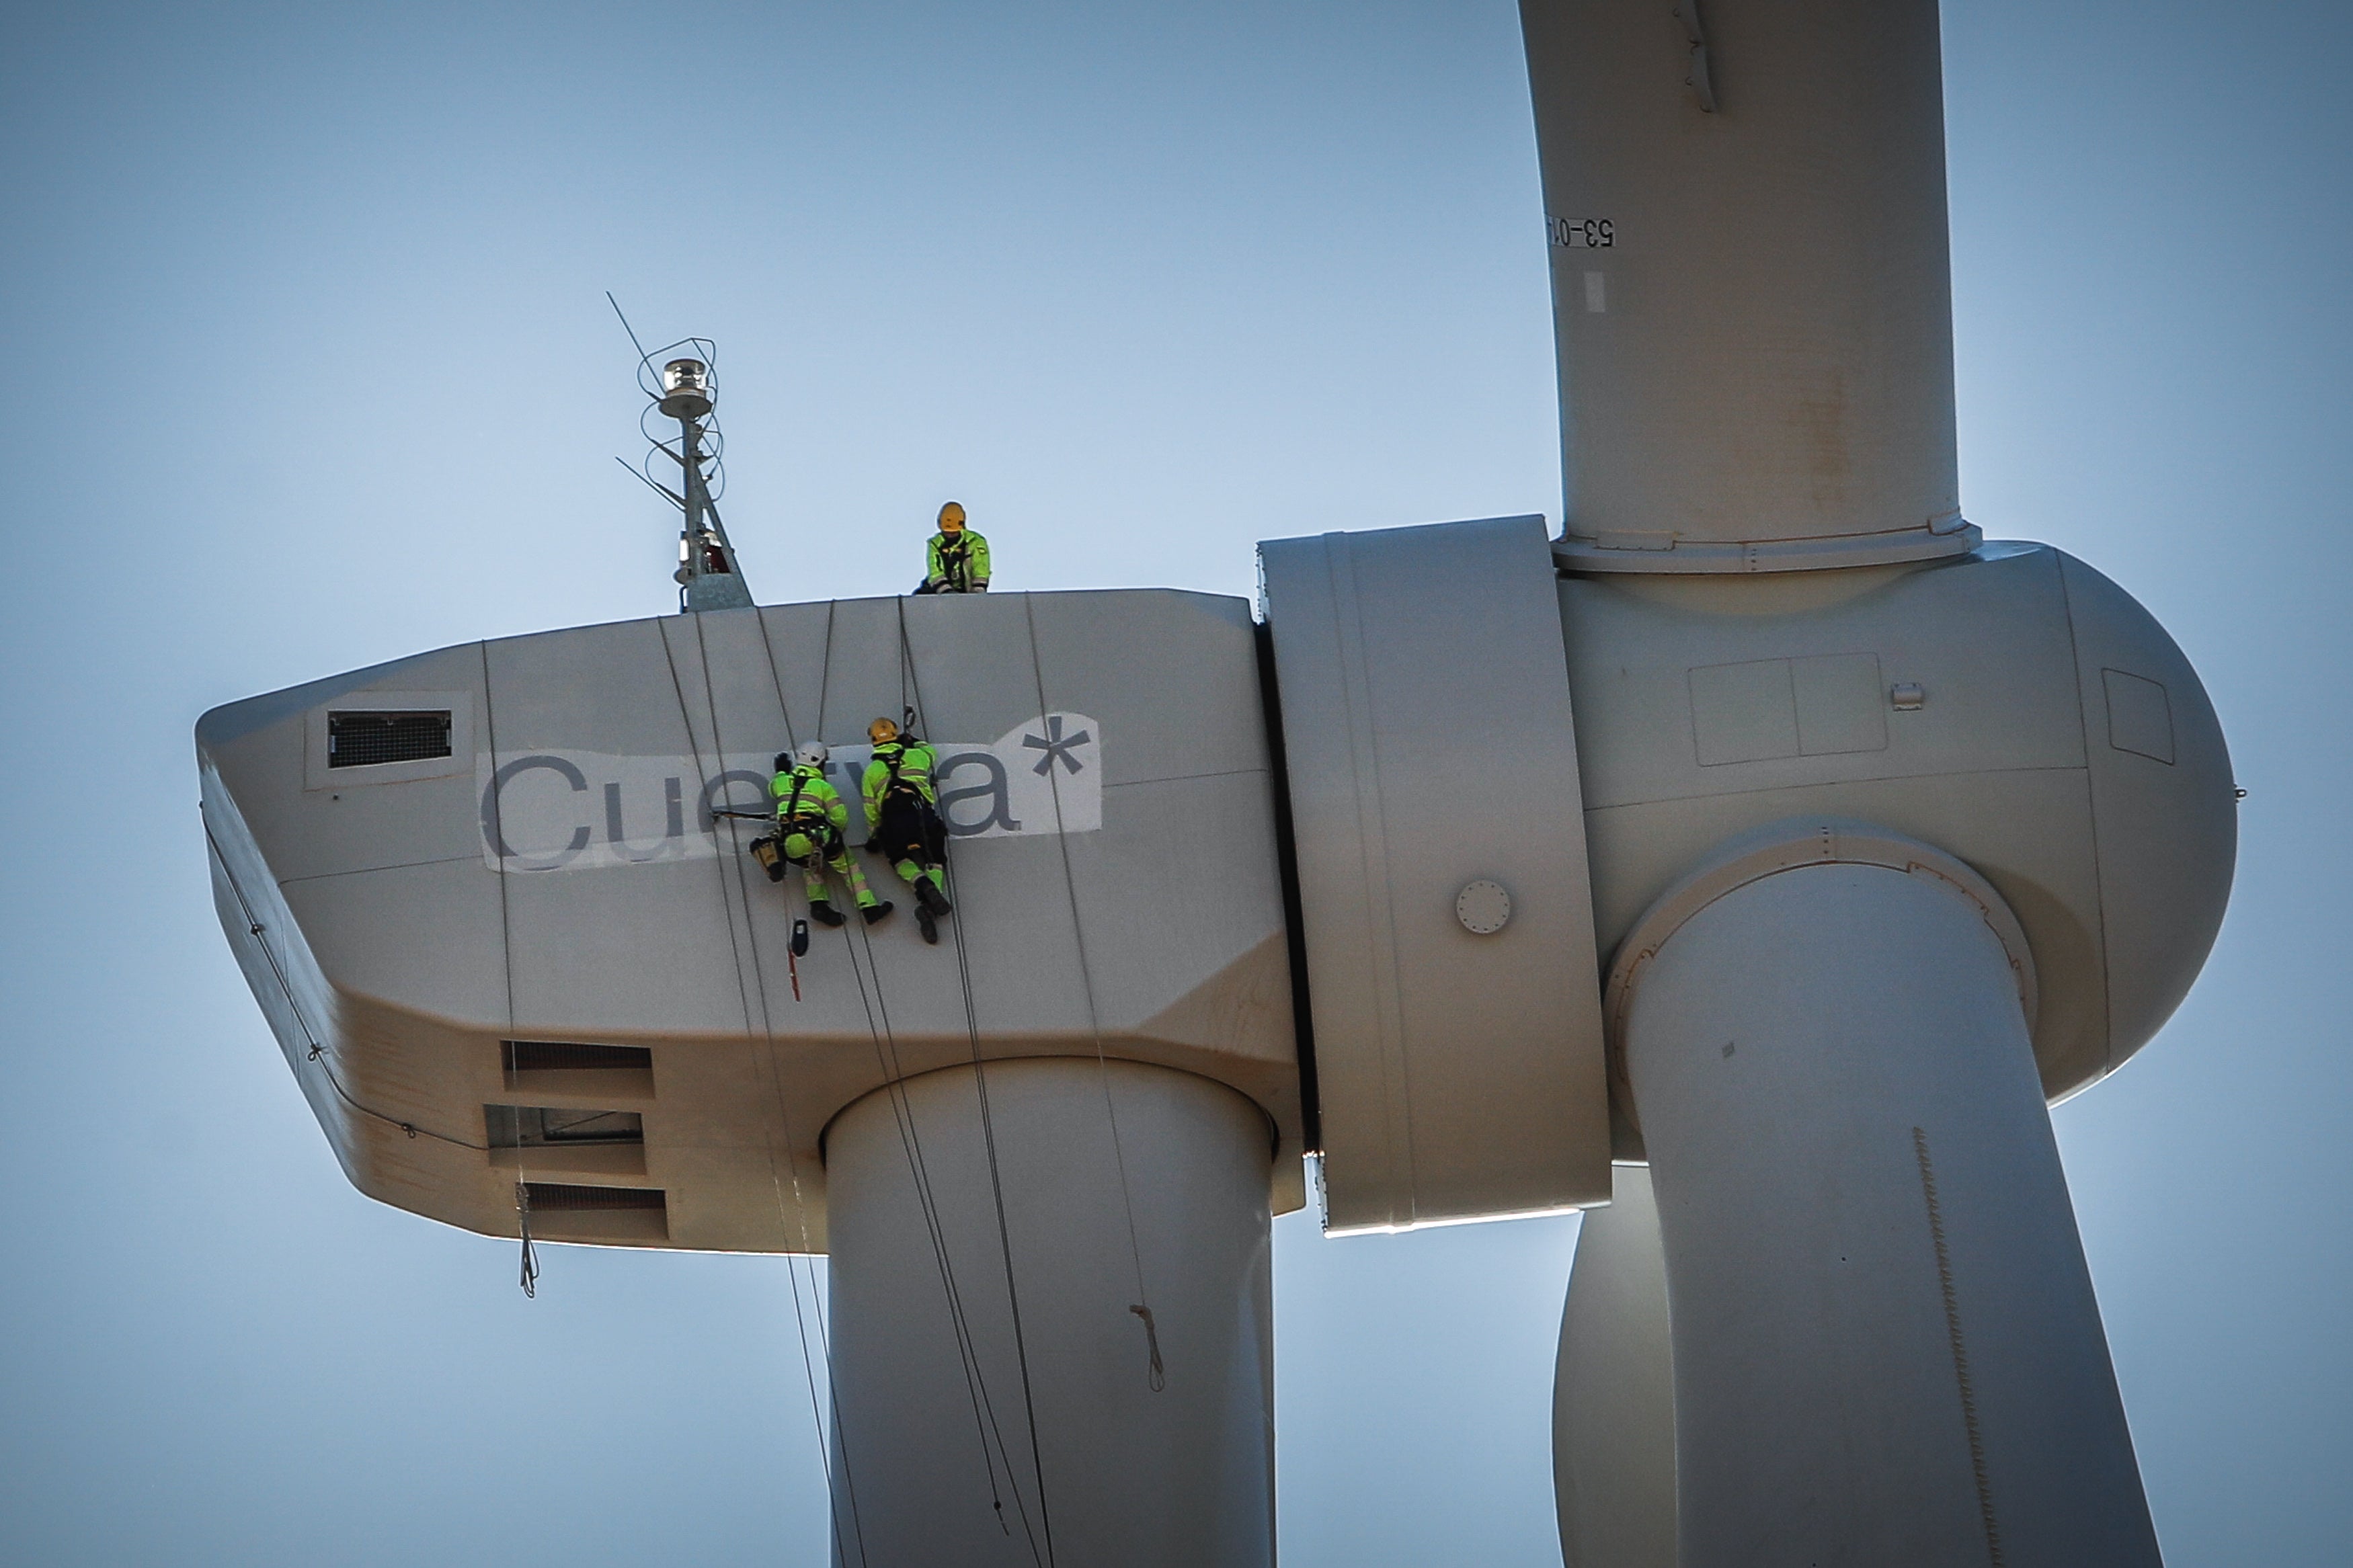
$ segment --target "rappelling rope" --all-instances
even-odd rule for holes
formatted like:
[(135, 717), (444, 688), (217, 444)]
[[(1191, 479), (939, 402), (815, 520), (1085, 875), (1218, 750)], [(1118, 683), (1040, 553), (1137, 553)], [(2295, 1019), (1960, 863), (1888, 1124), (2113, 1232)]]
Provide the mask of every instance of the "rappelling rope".
[[(786, 751), (797, 752), (798, 742), (781, 680), (780, 668), (774, 649), (765, 610), (755, 616), (780, 713), (786, 731)], [(786, 947), (787, 970), (793, 998), (797, 1004), (803, 999), (797, 968), (797, 955), (789, 939)], [(784, 1099), (774, 1064), (774, 1040), (771, 1035), (769, 1076), (782, 1113)], [(796, 1164), (794, 1181), (797, 1202), (799, 1194)], [(805, 1242), (807, 1238), (805, 1217), (802, 1227)], [(828, 601), (828, 619), (832, 606)], [(779, 844), (777, 852), (781, 857), (782, 849)]]
[[(515, 1032), (516, 1015), (511, 913), (503, 852), (509, 845), (503, 828), (502, 791), (493, 787), (489, 799), (494, 841), (489, 847), (501, 854), (497, 866), (501, 931), (502, 971), (510, 1038)], [(481, 671), (486, 736), (491, 753), (491, 775), (495, 784), (501, 763), (496, 735), (495, 713), (486, 641), (477, 641)]]
[[(494, 839), (490, 847), (501, 857), (494, 867), (500, 903), (503, 984), (509, 1020), (506, 1033), (510, 1041), (517, 1032), (512, 927), (507, 868), (503, 857), (508, 842), (503, 829), (502, 791), (494, 786), (501, 764), (496, 736), (495, 710), (486, 640), (477, 640), (481, 672), (486, 737), (490, 749), (493, 785), (489, 802)], [(529, 1226), (529, 1185), (526, 1152), (519, 1132), (515, 1151), (517, 1177), (514, 1190), (519, 1244), (519, 1283), (527, 1299), (534, 1299), (540, 1268)]]
[[(774, 1192), (781, 1220), (797, 1224), (804, 1253), (809, 1248), (805, 1204), (791, 1141), (788, 1107), (776, 1077), (773, 1020), (752, 912), (749, 889), (740, 852), (717, 856), (733, 861), (735, 890), (744, 910), (744, 934), (740, 943), (736, 932), (736, 900), (729, 897), (727, 867), (715, 864), (720, 899), (728, 929), (747, 1037), (752, 1026), (751, 992), (744, 985), (744, 944), (751, 948), (754, 984), (759, 1000), (760, 1026), (768, 1049), (764, 1053), (778, 1106), (794, 1200), (792, 1215), (786, 1216), (785, 1194), (778, 1175), (776, 1146), (765, 1125), (763, 1131)], [(812, 1415), (827, 1485), (829, 1520), (836, 1556), (842, 1556), (841, 1503), (836, 1498), (833, 1452), (811, 1375), (808, 1379)], [(702, 614), (691, 613), (716, 763), (716, 775), (724, 780), (727, 764)], [(686, 736), (698, 775), (705, 777), (700, 748), (665, 625), (659, 626)], [(851, 1533), (859, 1563), (865, 1563), (862, 1526), (857, 1513), (853, 1478), (849, 1470), (846, 1444), (842, 1455), (842, 1495), (849, 1505)], [(792, 1289), (806, 1373), (809, 1373), (806, 1322), (802, 1318), (797, 1280), (787, 1255), (788, 1284)], [(732, 816), (724, 850), (738, 850)], [(715, 851), (720, 850), (717, 816), (712, 819)], [(833, 1383), (828, 1357), (828, 1390)]]
[[(817, 1423), (829, 1499), (832, 1491), (835, 1445), (839, 1447), (840, 1478), (851, 1514), (860, 1563), (864, 1563), (862, 1534), (846, 1437), (840, 1437), (838, 1390), (818, 1289), (815, 1255), (807, 1227), (807, 1210), (791, 1137), (789, 1106), (776, 1064), (776, 1041), (769, 1017), (764, 970), (760, 978), (767, 1076), (786, 1137), (786, 1162), (793, 1194), (794, 1213), (802, 1243), (802, 1255), (786, 1254), (788, 1284), (792, 1291), (805, 1374)], [(826, 1403), (836, 1414), (833, 1443), (828, 1442), (809, 1354), (807, 1321), (801, 1300), (801, 1278), (806, 1271), (812, 1316), (817, 1320), (819, 1353), (828, 1368)], [(754, 614), (790, 749), (798, 743), (764, 610)], [(796, 955), (787, 942), (787, 965), (796, 1003), (801, 999)], [(837, 1555), (840, 1549), (839, 1509), (830, 1503)], [(747, 922), (750, 919), (748, 883), (738, 866), (738, 883), (745, 887)], [(756, 967), (759, 950), (754, 928), (753, 948)], [(712, 707), (714, 741), (718, 732), (715, 701)], [(775, 1170), (772, 1148), (771, 1162), (772, 1183)]]
[[(884, 1007), (877, 1028), (877, 1006), (881, 988), (878, 970), (871, 996), (848, 930), (843, 936), (886, 1089), (940, 1275), (971, 1403), (992, 1497), (992, 1510), (1004, 1533), (1011, 1533), (1003, 1518), (1003, 1496), (997, 1485), (997, 1464), (1003, 1459), (1007, 1484), (1014, 1485), (1013, 1472), (970, 1331), (932, 1184), (914, 1125), (912, 1105), (902, 1088), (895, 1039)], [(829, 696), (829, 674), (837, 603), (828, 600), (819, 690), (819, 739)], [(1015, 1496), (1034, 1559), (1039, 1549), (1017, 1484)], [(771, 649), (772, 680), (777, 677)], [(997, 1446), (993, 1454), (989, 1446), (993, 1435)]]
[[(1166, 1374), (1157, 1338), (1155, 1320), (1146, 1287), (1129, 1176), (1106, 1058), (1098, 1008), (1059, 788), (1060, 770), (1050, 752), (1044, 760), (1055, 813), (1056, 833), (1093, 1042), (1123, 1201), (1138, 1300), (1130, 1309), (1145, 1329), (1147, 1346), (1147, 1384), (1155, 1394), (1165, 1389)], [(1044, 689), (1032, 595), (1023, 595), (1036, 693), (1042, 722), (1050, 710)]]
[[(867, 935), (861, 927), (857, 936), (843, 929), (845, 950), (859, 984), (887, 1095), (909, 1160), (911, 1173), (942, 1278), (977, 1420), (987, 1409), (981, 1440), (999, 1527), (1010, 1534), (1002, 1516), (1002, 1500), (997, 1490), (996, 1462), (1003, 1461), (1006, 1482), (1012, 1490), (1033, 1560), (1049, 1566), (1053, 1562), (1050, 1520), (1046, 1512), (1041, 1467), (1036, 1469), (1039, 1496), (1039, 1521), (1034, 1529), (994, 1409), (953, 1268), (947, 1239), (918, 1133), (893, 1032), (889, 1022), (878, 971), (871, 992), (860, 963), (859, 942)], [(1038, 1454), (1034, 1410), (1024, 1354), (1021, 1360), (1025, 1409), (1029, 1415), (1033, 1467)], [(1018, 1351), (1022, 1343), (1017, 1307), (1014, 1323)], [(872, 965), (871, 939), (866, 942), (866, 965)], [(988, 1444), (993, 1436), (997, 1446), (993, 1458)], [(1038, 1535), (1046, 1535), (1042, 1557)]]
[[(1039, 1546), (1004, 1444), (955, 1274), (951, 1255), (910, 1101), (902, 1086), (903, 1076), (877, 971), (871, 994), (847, 928), (843, 934), (881, 1073), (931, 1243), (947, 1305), (990, 1490), (993, 1514), (1004, 1533), (1010, 1534), (997, 1478), (997, 1464), (1003, 1460), (1006, 1482), (1011, 1486), (1033, 1560), (1039, 1556)], [(759, 617), (764, 648), (789, 739), (797, 744), (782, 686), (780, 669), (764, 616)], [(819, 736), (829, 693), (829, 674), (836, 606), (828, 602), (819, 692)], [(832, 1387), (828, 1342), (820, 1315), (819, 1332), (828, 1355), (828, 1386)], [(873, 964), (871, 942), (865, 954), (868, 967)], [(843, 1441), (843, 1455), (847, 1479), (847, 1441)]]
[[(959, 915), (954, 931), (971, 1062), (980, 1113), (1008, 1296), (1029, 1424), (1032, 1462), (1050, 1563), (1052, 1560), (1052, 1538), (1024, 1327), (1015, 1274), (1000, 1164), (994, 1131), (993, 1113), (976, 1022), (976, 1012), (964, 942), (964, 918)], [(913, 657), (905, 622), (905, 599), (897, 600), (899, 632), (902, 711), (906, 713), (909, 683), (913, 681), (917, 713), (923, 710), (919, 679), (913, 675)], [(955, 898), (961, 910), (960, 889)]]

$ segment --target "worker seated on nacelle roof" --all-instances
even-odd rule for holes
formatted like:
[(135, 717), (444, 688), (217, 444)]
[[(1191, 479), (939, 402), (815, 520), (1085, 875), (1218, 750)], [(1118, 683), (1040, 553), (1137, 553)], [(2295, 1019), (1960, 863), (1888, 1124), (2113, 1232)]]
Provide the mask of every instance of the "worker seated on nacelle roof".
[(966, 527), (965, 509), (954, 500), (944, 503), (938, 515), (938, 531), (929, 542), (926, 577), (914, 593), (921, 595), (949, 593), (983, 593), (987, 590), (990, 574), (989, 549), (986, 537)]
[(915, 893), (918, 925), (925, 942), (937, 942), (937, 918), (952, 912), (944, 892), (946, 828), (937, 808), (934, 782), (935, 754), (928, 744), (887, 717), (877, 717), (869, 727), (873, 752), (861, 781), (861, 795), (869, 833), (867, 846), (884, 858)]
[(848, 819), (846, 806), (835, 787), (822, 774), (830, 753), (826, 744), (814, 740), (775, 757), (772, 787), (778, 824), (775, 835), (752, 847), (773, 880), (781, 880), (785, 862), (802, 868), (811, 918), (829, 926), (842, 926), (846, 920), (831, 901), (825, 872), (829, 868), (848, 884), (862, 916), (870, 926), (890, 913), (894, 905), (877, 899), (848, 848), (844, 833)]

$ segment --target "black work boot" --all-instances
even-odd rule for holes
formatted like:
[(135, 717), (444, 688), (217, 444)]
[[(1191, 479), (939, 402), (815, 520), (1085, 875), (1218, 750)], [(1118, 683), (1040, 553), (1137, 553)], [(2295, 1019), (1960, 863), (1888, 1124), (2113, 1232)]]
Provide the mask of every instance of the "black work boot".
[(810, 917), (829, 927), (839, 927), (845, 924), (845, 917), (828, 901), (823, 900), (812, 900), (809, 904)]
[(938, 938), (937, 921), (928, 900), (922, 899), (919, 892), (916, 913), (920, 931), (923, 941), (928, 944), (937, 945)]
[(890, 900), (882, 900), (874, 904), (862, 907), (860, 911), (866, 923), (871, 926), (879, 922), (892, 911), (894, 906)]
[(944, 916), (952, 912), (952, 906), (943, 891), (926, 877), (917, 882), (915, 889), (918, 901), (924, 911), (934, 917)]

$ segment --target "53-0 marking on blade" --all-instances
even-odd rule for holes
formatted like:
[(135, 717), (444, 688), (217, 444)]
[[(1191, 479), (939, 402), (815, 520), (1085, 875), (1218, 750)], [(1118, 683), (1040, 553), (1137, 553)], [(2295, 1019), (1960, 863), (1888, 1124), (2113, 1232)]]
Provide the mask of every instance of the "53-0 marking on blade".
[(1554, 246), (1566, 248), (1607, 248), (1614, 246), (1614, 222), (1606, 218), (1574, 219), (1547, 216), (1550, 243)]

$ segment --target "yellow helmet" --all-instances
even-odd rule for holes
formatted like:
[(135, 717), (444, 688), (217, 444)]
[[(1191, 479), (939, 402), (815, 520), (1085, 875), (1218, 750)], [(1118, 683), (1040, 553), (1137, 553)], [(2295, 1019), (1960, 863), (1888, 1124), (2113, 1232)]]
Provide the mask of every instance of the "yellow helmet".
[(870, 740), (873, 744), (880, 745), (897, 740), (900, 732), (898, 724), (887, 717), (877, 717), (869, 726)]
[(965, 512), (961, 503), (952, 500), (943, 505), (938, 515), (938, 526), (944, 531), (954, 531), (961, 530), (965, 522)]

